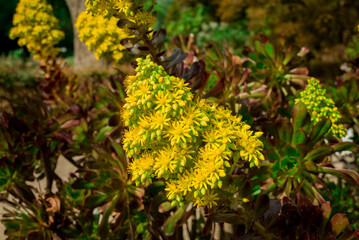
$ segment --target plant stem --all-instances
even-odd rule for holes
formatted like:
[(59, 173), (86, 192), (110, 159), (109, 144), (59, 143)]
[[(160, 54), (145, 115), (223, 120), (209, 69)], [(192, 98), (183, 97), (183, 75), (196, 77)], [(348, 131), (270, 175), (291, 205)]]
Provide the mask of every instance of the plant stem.
[(129, 205), (129, 195), (127, 191), (126, 193), (127, 197), (127, 201), (126, 206), (127, 204), (127, 209), (129, 221), (130, 229), (131, 236), (131, 240), (134, 240), (134, 233), (132, 223), (131, 215)]
[(160, 61), (157, 56), (157, 52), (155, 48), (152, 43), (147, 34), (144, 34), (143, 37), (145, 45), (146, 46), (149, 48), (149, 52), (152, 57), (153, 60), (156, 64), (161, 65), (162, 65)]

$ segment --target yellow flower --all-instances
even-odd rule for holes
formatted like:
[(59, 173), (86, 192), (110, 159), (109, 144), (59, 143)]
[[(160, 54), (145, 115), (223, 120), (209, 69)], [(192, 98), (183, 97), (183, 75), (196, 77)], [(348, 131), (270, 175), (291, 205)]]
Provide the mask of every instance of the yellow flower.
[(234, 130), (231, 130), (229, 126), (225, 126), (227, 127), (218, 127), (218, 128), (215, 133), (218, 138), (222, 140), (220, 142), (223, 144), (231, 143), (236, 137), (235, 132)]
[(179, 170), (180, 170), (181, 173), (181, 167), (185, 167), (187, 162), (188, 161), (193, 159), (193, 156), (192, 156), (195, 152), (191, 146), (179, 147), (180, 146), (176, 145), (172, 147), (172, 157), (179, 163), (177, 164), (181, 166)]
[(121, 12), (123, 12), (127, 15), (129, 13), (131, 6), (132, 8), (133, 3), (129, 0), (124, 0), (116, 2), (115, 7), (117, 9)]
[(13, 27), (10, 31), (10, 38), (12, 39), (19, 38), (17, 43), (21, 46), (26, 46), (29, 51), (33, 54), (35, 59), (43, 59), (45, 60), (49, 57), (54, 57), (59, 53), (60, 49), (55, 47), (64, 37), (64, 33), (60, 29), (58, 19), (54, 16), (52, 6), (45, 0), (20, 0), (16, 8), (16, 12), (13, 18)]
[(124, 138), (123, 143), (125, 150), (127, 150), (129, 157), (133, 156), (136, 152), (134, 147), (138, 144), (139, 134), (140, 129), (137, 127), (130, 127), (124, 134)]
[(169, 175), (175, 171), (177, 163), (172, 157), (171, 155), (171, 151), (169, 149), (165, 149), (158, 152), (158, 154), (155, 160), (156, 160), (155, 164), (153, 168), (154, 169), (157, 176), (159, 178), (163, 177), (167, 179), (169, 176)]
[(151, 91), (151, 87), (149, 86), (149, 82), (147, 81), (143, 81), (142, 84), (139, 85), (138, 93), (141, 94), (138, 96), (142, 97), (141, 96), (143, 97), (150, 93)]
[(202, 168), (200, 169), (198, 168), (193, 174), (193, 187), (196, 189), (201, 191), (203, 189), (207, 190), (209, 185), (211, 185), (211, 180), (210, 173), (211, 175), (210, 169), (206, 168)]
[(128, 171), (132, 174), (132, 181), (136, 181), (136, 185), (139, 185), (140, 183), (144, 184), (147, 181), (151, 181), (152, 167), (153, 169), (154, 162), (154, 158), (152, 154), (147, 153), (138, 158), (134, 161), (130, 163), (128, 167)]
[(159, 110), (163, 112), (169, 112), (170, 108), (171, 110), (171, 104), (172, 100), (173, 99), (169, 98), (169, 93), (165, 93), (161, 91), (160, 92), (156, 94), (156, 100), (154, 102), (157, 106), (156, 105), (155, 110)]
[(212, 207), (217, 205), (217, 201), (219, 200), (218, 194), (213, 191), (210, 191), (206, 193), (206, 195), (202, 198), (196, 198), (194, 204), (194, 206), (204, 206), (209, 205), (211, 209)]
[(186, 195), (190, 192), (192, 191), (192, 185), (193, 183), (191, 177), (192, 179), (192, 174), (189, 172), (188, 172), (181, 174), (179, 177), (177, 187), (181, 195)]
[(212, 127), (214, 126), (210, 127), (209, 127), (207, 131), (203, 134), (203, 139), (204, 137), (203, 141), (208, 143), (209, 144), (213, 144), (213, 146), (219, 146), (219, 142), (217, 142), (217, 141), (219, 137), (216, 133), (215, 129)]
[(170, 141), (172, 146), (176, 144), (182, 143), (186, 143), (188, 142), (188, 138), (191, 138), (190, 134), (189, 136), (190, 128), (182, 122), (181, 121), (177, 121), (177, 122), (172, 123), (171, 127), (167, 132), (165, 136), (169, 138)]
[(142, 25), (146, 26), (147, 25), (149, 27), (155, 25), (156, 21), (156, 19), (151, 15), (152, 14), (146, 11), (142, 11), (144, 12), (139, 12), (134, 19), (138, 25)]
[(189, 84), (190, 83), (184, 83), (186, 82), (182, 79), (179, 79), (179, 80), (172, 83), (174, 88), (185, 90), (183, 91), (188, 91), (191, 89), (187, 87)]
[[(182, 79), (177, 78), (167, 75), (162, 67), (154, 64), (149, 57), (145, 59), (138, 59), (137, 75), (127, 78), (126, 83), (128, 85), (126, 102), (124, 106), (125, 110), (125, 120), (129, 127), (129, 131), (125, 133), (123, 142), (125, 151), (134, 159), (129, 171), (141, 176), (141, 183), (150, 176), (166, 179), (166, 185), (167, 197), (173, 205), (183, 205), (185, 201), (193, 201), (196, 206), (215, 206), (219, 199), (218, 194), (225, 192), (229, 195), (234, 194), (234, 190), (239, 188), (222, 187), (232, 165), (237, 163), (230, 159), (234, 151), (240, 151), (241, 160), (250, 162), (251, 166), (259, 165), (259, 160), (263, 159), (262, 151), (263, 146), (258, 138), (261, 134), (249, 130), (250, 126), (241, 121), (240, 117), (232, 116), (230, 111), (216, 105), (210, 106), (203, 100), (196, 102), (192, 101), (193, 95)], [(145, 171), (145, 175), (132, 166), (137, 164), (143, 153), (151, 153), (155, 157), (151, 169)], [(145, 86), (148, 81), (151, 91), (141, 90), (141, 85)], [(145, 100), (150, 107), (142, 108)]]
[(144, 130), (146, 130), (150, 128), (150, 126), (149, 117), (145, 116), (141, 116), (143, 117), (140, 117), (139, 126)]
[[(85, 4), (87, 9), (87, 13), (96, 16), (96, 15), (101, 16), (107, 19), (114, 17), (118, 19), (127, 20), (131, 22), (136, 24), (137, 28), (144, 29), (146, 33), (155, 24), (156, 18), (152, 14), (152, 12), (147, 11), (143, 5), (145, 1), (118, 0), (86, 0)], [(124, 30), (127, 32), (132, 32), (127, 30), (125, 25)], [(150, 1), (153, 3), (155, 1)]]
[(160, 112), (156, 112), (152, 114), (151, 114), (149, 118), (149, 123), (150, 121), (151, 128), (157, 130), (155, 129), (163, 130), (164, 127), (169, 125), (170, 118), (168, 118), (166, 113)]
[(232, 154), (231, 151), (230, 151), (226, 149), (226, 145), (217, 146), (217, 145), (210, 144), (206, 144), (204, 147), (200, 148), (199, 155), (201, 158), (206, 160), (208, 159), (212, 159), (216, 161), (222, 160), (222, 161), (226, 159), (228, 160), (230, 155)]
[(338, 137), (342, 137), (346, 135), (346, 130), (343, 125), (338, 123), (341, 117), (337, 107), (335, 107), (335, 103), (331, 98), (326, 96), (326, 91), (321, 85), (318, 79), (312, 78), (308, 80), (308, 84), (305, 90), (299, 93), (299, 97), (295, 101), (296, 103), (300, 101), (304, 103), (307, 109), (311, 116), (312, 125), (314, 126), (316, 124), (324, 117), (330, 119), (332, 123), (331, 129), (330, 129), (329, 133)]
[(118, 62), (122, 59), (125, 48), (121, 43), (121, 40), (130, 37), (124, 30), (117, 27), (117, 19), (113, 17), (108, 19), (100, 15), (93, 15), (88, 13), (85, 11), (80, 13), (77, 19), (75, 26), (79, 33), (79, 39), (86, 44), (90, 51), (94, 51), (95, 56), (98, 61), (101, 58)]
[(179, 204), (179, 205), (183, 205), (183, 194), (188, 192), (189, 190), (190, 192), (190, 186), (187, 184), (190, 184), (190, 182), (185, 180), (188, 180), (185, 175), (184, 177), (179, 180), (170, 180), (166, 182), (166, 186), (165, 191), (167, 191), (166, 197), (167, 195), (168, 200), (172, 201), (171, 204), (173, 206)]

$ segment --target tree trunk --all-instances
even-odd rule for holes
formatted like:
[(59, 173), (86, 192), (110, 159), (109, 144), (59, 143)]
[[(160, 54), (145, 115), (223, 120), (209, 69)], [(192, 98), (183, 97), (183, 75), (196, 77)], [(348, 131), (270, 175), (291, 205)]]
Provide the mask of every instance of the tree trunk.
[(78, 32), (75, 26), (76, 21), (79, 14), (86, 9), (85, 6), (85, 1), (87, 0), (65, 0), (69, 9), (72, 21), (74, 34), (74, 65), (75, 70), (82, 70), (98, 68), (102, 65), (99, 61), (96, 60), (93, 53), (89, 51), (86, 45), (79, 40), (78, 36)]

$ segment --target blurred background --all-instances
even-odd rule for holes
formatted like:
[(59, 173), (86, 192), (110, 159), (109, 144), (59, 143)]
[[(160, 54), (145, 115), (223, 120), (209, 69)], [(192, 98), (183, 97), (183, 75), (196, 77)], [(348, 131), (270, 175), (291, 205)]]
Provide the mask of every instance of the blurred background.
[[(168, 42), (174, 39), (185, 41), (190, 33), (194, 34), (196, 44), (200, 49), (213, 41), (222, 46), (224, 42), (235, 54), (241, 55), (246, 46), (251, 46), (255, 40), (265, 37), (273, 40), (284, 39), (287, 45), (294, 45), (298, 47), (307, 47), (310, 51), (306, 60), (311, 76), (333, 78), (340, 72), (340, 65), (348, 54), (357, 54), (359, 45), (357, 24), (359, 24), (359, 1), (345, 0), (322, 0), (282, 1), (276, 0), (270, 1), (256, 0), (159, 0), (156, 9), (158, 16), (158, 22), (156, 28), (165, 27), (168, 32)], [(31, 68), (33, 63), (29, 59), (29, 54), (25, 48), (19, 48), (15, 40), (10, 40), (8, 36), (12, 23), (12, 19), (18, 0), (0, 0), (2, 8), (0, 15), (1, 24), (0, 28), (1, 42), (0, 49), (1, 63), (0, 76), (4, 77), (13, 65), (21, 64), (23, 69), (29, 66), (29, 70), (25, 75), (19, 70), (12, 78), (26, 80), (31, 77)], [(74, 35), (69, 8), (64, 0), (47, 0), (52, 4), (55, 14), (60, 21), (61, 26), (66, 34), (66, 38), (60, 43), (62, 57), (66, 58), (68, 63), (74, 64)]]

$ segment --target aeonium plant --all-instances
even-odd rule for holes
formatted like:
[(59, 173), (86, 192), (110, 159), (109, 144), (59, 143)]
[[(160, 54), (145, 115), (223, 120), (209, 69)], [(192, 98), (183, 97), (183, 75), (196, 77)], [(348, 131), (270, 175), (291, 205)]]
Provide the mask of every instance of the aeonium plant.
[(272, 192), (276, 195), (282, 195), (290, 197), (299, 192), (304, 192), (312, 201), (316, 200), (324, 204), (325, 200), (317, 190), (317, 186), (325, 187), (324, 181), (318, 176), (320, 173), (331, 174), (344, 179), (349, 183), (359, 187), (359, 174), (352, 170), (347, 170), (337, 169), (330, 163), (329, 156), (334, 153), (346, 150), (356, 152), (358, 149), (355, 144), (347, 142), (340, 142), (335, 144), (329, 145), (324, 142), (324, 138), (329, 138), (342, 137), (346, 131), (341, 123), (339, 124), (340, 115), (331, 98), (325, 96), (325, 90), (323, 90), (317, 79), (311, 78), (307, 87), (300, 95), (293, 108), (291, 121), (283, 120), (278, 128), (271, 123), (266, 124), (265, 132), (266, 139), (263, 139), (266, 159), (270, 162), (261, 165), (267, 169), (267, 174), (264, 174), (261, 179), (266, 179), (267, 186), (263, 193), (268, 193)]
[[(193, 101), (193, 95), (183, 79), (167, 75), (162, 66), (156, 65), (149, 56), (145, 59), (137, 59), (138, 64), (136, 75), (128, 77), (126, 81), (127, 87), (127, 97), (122, 114), (123, 120), (128, 129), (124, 135), (123, 145), (128, 156), (133, 158), (128, 168), (133, 180), (137, 185), (150, 183), (155, 179), (165, 180), (167, 196), (172, 205), (184, 205), (192, 202), (197, 206), (214, 206), (226, 200), (224, 196), (232, 195), (239, 190), (235, 187), (225, 183), (229, 178), (240, 161), (249, 163), (249, 167), (258, 167), (264, 158), (262, 151), (263, 145), (259, 138), (262, 133), (251, 131), (249, 125), (242, 121), (240, 117), (231, 115), (230, 111), (220, 106), (207, 104), (204, 100)], [(237, 154), (240, 158), (231, 158)]]
[(156, 12), (152, 11), (156, 1), (154, 0), (141, 0), (137, 1), (123, 0), (86, 0), (85, 4), (86, 8), (85, 12), (81, 13), (75, 26), (78, 28), (80, 40), (85, 42), (88, 47), (91, 51), (95, 50), (95, 56), (97, 59), (102, 58), (118, 62), (129, 52), (136, 55), (141, 53), (141, 57), (149, 53), (157, 63), (161, 62), (159, 58), (160, 54), (161, 44), (164, 40), (165, 30), (152, 31), (156, 21)]
[(21, 0), (17, 6), (13, 19), (13, 23), (14, 27), (10, 30), (10, 38), (14, 39), (18, 37), (18, 44), (21, 46), (26, 46), (29, 51), (33, 54), (35, 59), (46, 59), (50, 56), (56, 56), (60, 52), (59, 48), (55, 47), (64, 37), (64, 32), (60, 30), (59, 20), (54, 15), (52, 6), (45, 0)]

